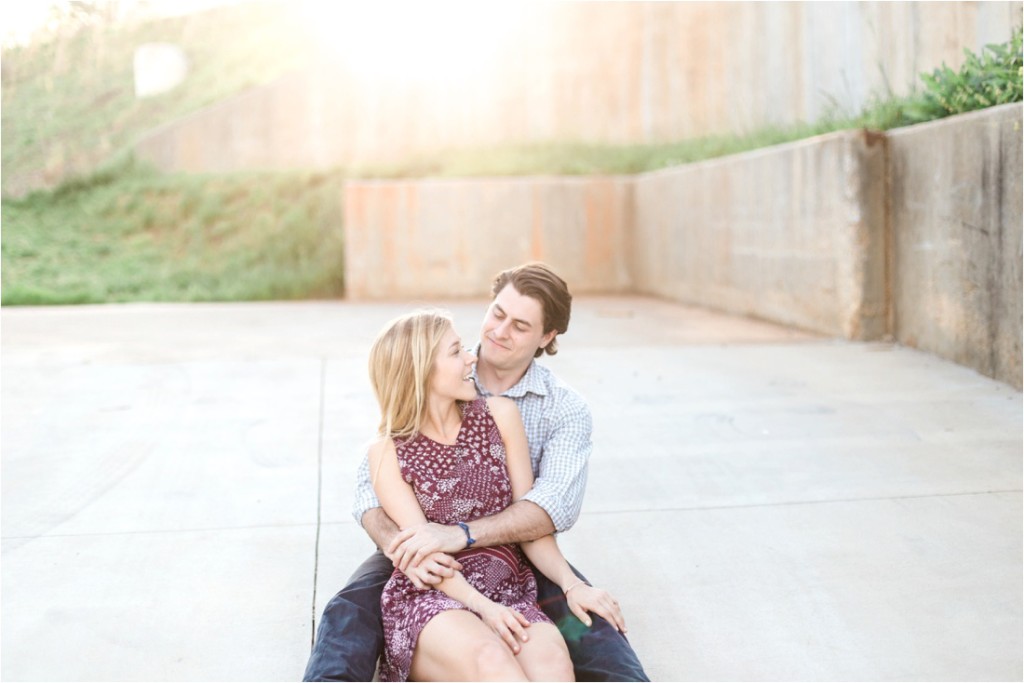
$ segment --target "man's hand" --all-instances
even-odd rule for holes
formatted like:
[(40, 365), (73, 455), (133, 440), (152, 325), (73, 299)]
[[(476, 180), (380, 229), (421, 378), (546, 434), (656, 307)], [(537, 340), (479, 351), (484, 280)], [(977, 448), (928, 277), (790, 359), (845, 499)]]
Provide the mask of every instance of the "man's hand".
[(451, 578), (458, 571), (462, 571), (462, 565), (450, 555), (438, 552), (430, 555), (417, 565), (410, 566), (404, 572), (417, 589), (426, 590), (441, 583), (446, 578)]
[(465, 534), (460, 527), (443, 525), (435, 523), (427, 523), (406, 529), (397, 534), (385, 550), (385, 554), (391, 559), (395, 567), (408, 574), (407, 570), (410, 565), (417, 566), (428, 556), (438, 552), (451, 554), (465, 548), (466, 542)]

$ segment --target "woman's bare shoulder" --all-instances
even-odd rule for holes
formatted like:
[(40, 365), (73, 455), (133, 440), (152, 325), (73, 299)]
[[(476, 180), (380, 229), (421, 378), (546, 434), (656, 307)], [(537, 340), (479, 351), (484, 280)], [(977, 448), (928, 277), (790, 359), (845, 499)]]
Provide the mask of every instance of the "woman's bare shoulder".
[(378, 461), (386, 455), (395, 453), (395, 445), (392, 437), (378, 436), (370, 444), (368, 450), (369, 458), (372, 463)]
[(511, 427), (517, 424), (521, 424), (522, 420), (518, 407), (512, 399), (500, 396), (493, 396), (486, 399), (488, 408), (495, 422), (502, 431), (507, 427)]

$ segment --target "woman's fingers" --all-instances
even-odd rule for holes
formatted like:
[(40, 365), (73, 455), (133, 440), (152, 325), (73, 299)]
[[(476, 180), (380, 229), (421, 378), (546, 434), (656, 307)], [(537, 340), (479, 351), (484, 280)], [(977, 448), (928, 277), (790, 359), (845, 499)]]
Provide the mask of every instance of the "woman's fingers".
[(507, 624), (509, 629), (517, 639), (525, 642), (529, 639), (525, 628), (529, 626), (529, 621), (518, 611), (510, 609)]
[(529, 626), (529, 621), (517, 611), (506, 607), (502, 607), (484, 620), (492, 629), (513, 652), (518, 654), (521, 648), (520, 642), (525, 642), (529, 639), (525, 628)]
[(625, 632), (625, 622), (617, 605), (613, 604), (609, 601), (599, 601), (592, 609), (590, 610), (602, 617), (614, 627), (621, 632)]
[(518, 653), (520, 649), (520, 645), (511, 629), (511, 620), (507, 621), (503, 619), (499, 621), (497, 632), (498, 634), (514, 653)]
[(585, 624), (588, 628), (592, 625), (592, 621), (587, 612), (587, 610), (578, 603), (570, 601), (569, 605), (571, 610), (579, 620)]
[[(513, 611), (517, 618), (520, 624), (528, 628), (530, 624), (529, 620), (523, 615), (517, 611)], [(524, 642), (527, 638), (525, 633), (523, 638)]]
[(608, 621), (612, 626), (621, 632), (626, 632), (625, 622), (618, 603), (610, 594), (603, 590), (581, 585), (568, 598), (568, 603), (573, 613), (588, 627), (592, 626), (592, 620), (586, 612), (592, 612)]

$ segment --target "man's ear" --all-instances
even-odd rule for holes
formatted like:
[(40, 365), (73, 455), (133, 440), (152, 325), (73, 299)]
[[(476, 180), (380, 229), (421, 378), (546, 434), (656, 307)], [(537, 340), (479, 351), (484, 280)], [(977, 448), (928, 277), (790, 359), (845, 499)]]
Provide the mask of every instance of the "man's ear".
[(557, 335), (557, 330), (551, 330), (542, 337), (540, 345), (542, 349), (546, 348)]

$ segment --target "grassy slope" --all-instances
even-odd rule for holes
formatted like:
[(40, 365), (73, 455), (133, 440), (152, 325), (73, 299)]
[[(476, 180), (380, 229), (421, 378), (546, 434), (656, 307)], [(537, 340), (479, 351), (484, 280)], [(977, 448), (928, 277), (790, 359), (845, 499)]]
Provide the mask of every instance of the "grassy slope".
[[(2, 127), (2, 164), (5, 195), (18, 186), (21, 176), (42, 172), (50, 181), (91, 172), (102, 162), (128, 147), (141, 133), (199, 109), (254, 84), (266, 83), (309, 57), (309, 45), (281, 4), (252, 3), (124, 27), (86, 27), (75, 33), (30, 46), (3, 50)], [(149, 42), (173, 42), (183, 47), (191, 68), (186, 83), (163, 95), (138, 100), (134, 98), (133, 56), (136, 46)]]
[(54, 193), (36, 193), (21, 201), (3, 202), (2, 304), (95, 303), (129, 301), (204, 301), (335, 297), (343, 294), (340, 182), (335, 174), (237, 174), (226, 176), (162, 176), (129, 168), (117, 168), (84, 182), (68, 184)]
[[(19, 200), (5, 199), (2, 204), (2, 301), (4, 305), (137, 301), (231, 300), (336, 296), (342, 294), (340, 182), (337, 174), (237, 174), (215, 177), (161, 176), (134, 166), (122, 152), (142, 133), (254, 85), (268, 82), (307, 59), (310, 47), (281, 3), (251, 3), (117, 29), (89, 27), (67, 37), (3, 52), (3, 177), (5, 189), (26, 174), (41, 173), (52, 178), (73, 176), (54, 191), (39, 191)], [(162, 96), (135, 100), (132, 70), (133, 48), (144, 42), (173, 42), (183, 47), (191, 64), (185, 84)]]

